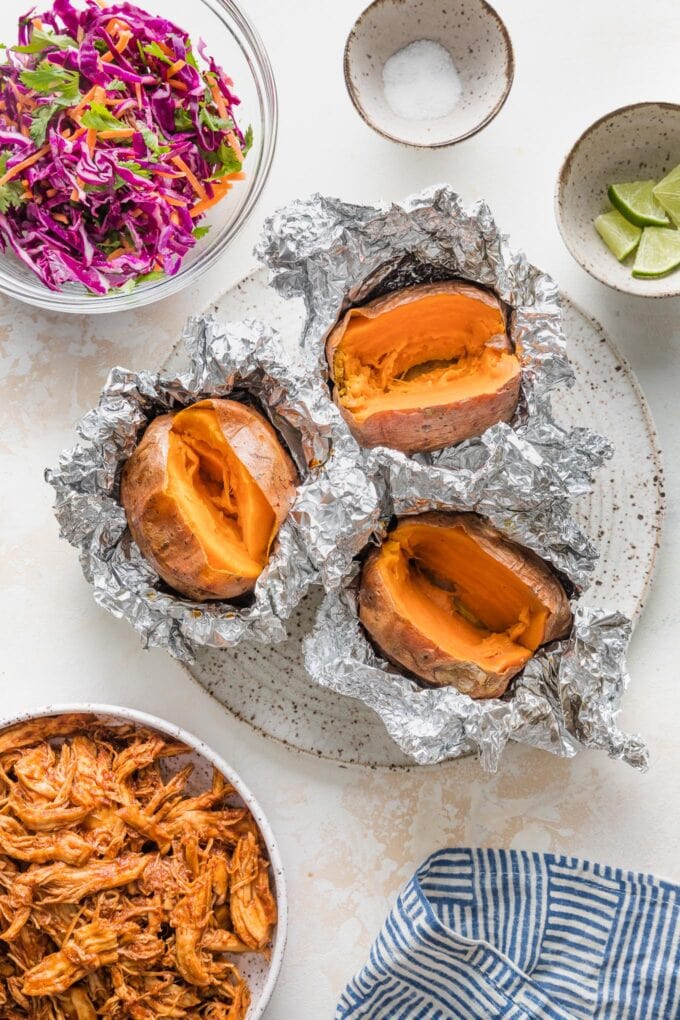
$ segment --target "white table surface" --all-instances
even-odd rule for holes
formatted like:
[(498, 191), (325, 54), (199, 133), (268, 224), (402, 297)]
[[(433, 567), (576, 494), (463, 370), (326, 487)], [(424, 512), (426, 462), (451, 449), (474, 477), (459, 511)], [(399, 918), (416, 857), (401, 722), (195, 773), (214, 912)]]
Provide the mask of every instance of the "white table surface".
[[(654, 0), (642, 8), (631, 0), (496, 0), (514, 41), (517, 69), (513, 91), (499, 117), (479, 135), (451, 149), (419, 153), (395, 145), (372, 133), (357, 116), (345, 92), (341, 64), (343, 42), (363, 0), (247, 0), (246, 6), (268, 45), (281, 91), (280, 142), (269, 186), (255, 215), (223, 265), (210, 272), (200, 289), (131, 315), (58, 319), (7, 300), (0, 301), (1, 428), (0, 575), (2, 714), (50, 702), (86, 700), (132, 705), (182, 724), (209, 742), (238, 769), (268, 812), (287, 865), (291, 913), (289, 946), (281, 978), (266, 1020), (324, 1020), (331, 1017), (339, 990), (362, 961), (396, 892), (425, 855), (446, 844), (488, 845), (564, 852), (659, 874), (680, 882), (680, 835), (677, 814), (679, 680), (680, 450), (678, 383), (680, 376), (680, 302), (627, 299), (592, 280), (573, 262), (560, 241), (553, 214), (553, 188), (560, 162), (576, 136), (599, 115), (628, 102), (649, 99), (679, 100), (677, 0)], [(499, 775), (487, 776), (470, 760), (429, 770), (394, 773), (340, 767), (285, 750), (236, 721), (191, 681), (163, 651), (144, 652), (131, 629), (95, 606), (73, 550), (59, 539), (42, 471), (74, 437), (73, 424), (95, 401), (110, 366), (156, 367), (176, 337), (185, 317), (247, 270), (261, 217), (287, 200), (317, 190), (358, 202), (399, 197), (437, 181), (448, 181), (469, 201), (485, 196), (512, 240), (603, 323), (632, 364), (650, 403), (665, 451), (669, 509), (655, 586), (633, 640), (630, 662), (633, 683), (626, 699), (623, 724), (644, 734), (651, 750), (651, 770), (644, 777), (594, 752), (566, 762), (515, 745), (506, 754)]]

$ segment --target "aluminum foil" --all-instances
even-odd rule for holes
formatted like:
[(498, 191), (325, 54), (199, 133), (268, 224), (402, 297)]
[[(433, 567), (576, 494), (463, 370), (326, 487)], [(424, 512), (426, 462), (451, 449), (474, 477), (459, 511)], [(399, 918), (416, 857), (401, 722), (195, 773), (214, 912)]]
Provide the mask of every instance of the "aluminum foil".
[(423, 688), (378, 655), (366, 637), (357, 617), (356, 586), (360, 567), (356, 564), (343, 589), (325, 595), (313, 631), (303, 642), (306, 669), (318, 684), (345, 696), (356, 698), (375, 711), (400, 749), (418, 764), (432, 764), (476, 752), (485, 771), (495, 772), (506, 744), (510, 739), (566, 757), (573, 757), (581, 747), (598, 748), (644, 772), (648, 764), (647, 750), (639, 736), (623, 734), (615, 722), (628, 681), (625, 658), (631, 630), (630, 621), (622, 615), (584, 606), (578, 598), (571, 601), (575, 621), (569, 637), (539, 650), (501, 699), (474, 700), (452, 688)]
[[(375, 529), (379, 511), (378, 491), (358, 467), (358, 451), (322, 388), (285, 353), (276, 334), (257, 320), (223, 326), (213, 316), (190, 319), (183, 338), (191, 363), (186, 372), (171, 376), (113, 368), (96, 408), (88, 413), (77, 426), (82, 442), (61, 455), (58, 469), (46, 471), (46, 479), (56, 490), (55, 510), (62, 536), (79, 550), (82, 567), (100, 605), (132, 624), (146, 646), (163, 646), (176, 658), (191, 660), (199, 646), (231, 647), (246, 639), (275, 644), (287, 638), (285, 623), (311, 584), (321, 578), (331, 590), (347, 572), (353, 558)], [(284, 440), (302, 476), (297, 498), (279, 533), (270, 561), (256, 584), (253, 596), (239, 605), (225, 602), (196, 603), (171, 592), (148, 564), (129, 534), (125, 514), (118, 501), (120, 472), (152, 418), (208, 397), (226, 397), (249, 400), (265, 413)]]
[(557, 288), (552, 279), (510, 248), (483, 201), (467, 210), (453, 190), (441, 184), (393, 205), (357, 206), (319, 195), (293, 202), (266, 220), (256, 254), (269, 269), (273, 286), (284, 296), (304, 298), (307, 314), (301, 340), (312, 369), (325, 381), (328, 375), (324, 349), (328, 334), (349, 307), (411, 284), (460, 277), (490, 288), (510, 309), (508, 331), (522, 365), (521, 398), (513, 420), (454, 447), (416, 458), (458, 486), (460, 473), (474, 472), (467, 484), (495, 499), (505, 499), (511, 507), (517, 498), (539, 504), (546, 494), (574, 500), (589, 490), (594, 470), (612, 453), (607, 440), (585, 428), (563, 428), (553, 417), (549, 395), (556, 387), (573, 385), (573, 374), (567, 356)]
[(504, 534), (538, 553), (559, 571), (573, 592), (574, 627), (569, 638), (539, 651), (502, 699), (475, 701), (453, 689), (425, 689), (381, 658), (367, 639), (357, 617), (356, 590), (360, 566), (356, 561), (340, 587), (327, 593), (313, 631), (305, 641), (305, 664), (314, 681), (343, 695), (358, 698), (379, 714), (392, 738), (407, 755), (423, 765), (477, 751), (486, 770), (495, 770), (505, 744), (510, 738), (569, 757), (581, 746), (602, 748), (638, 768), (645, 768), (648, 754), (639, 738), (620, 733), (615, 721), (627, 680), (625, 658), (631, 624), (624, 616), (586, 607), (581, 597), (597, 557), (597, 551), (570, 516), (569, 503), (589, 491), (596, 470), (613, 451), (607, 440), (585, 428), (563, 428), (552, 414), (551, 395), (556, 388), (573, 385), (555, 283), (510, 247), (484, 202), (467, 210), (452, 189), (440, 185), (393, 205), (357, 206), (318, 195), (289, 205), (268, 219), (255, 254), (269, 267), (272, 283), (284, 297), (303, 297), (307, 313), (301, 343), (312, 372), (327, 383), (324, 347), (329, 332), (348, 308), (409, 284), (452, 278), (469, 279), (493, 290), (510, 308), (508, 330), (523, 367), (520, 405), (511, 423), (492, 426), (483, 435), (432, 455), (410, 457), (384, 448), (361, 452), (367, 475), (382, 484), (381, 523), (385, 529), (392, 514), (418, 513), (430, 509), (472, 511), (485, 515)]

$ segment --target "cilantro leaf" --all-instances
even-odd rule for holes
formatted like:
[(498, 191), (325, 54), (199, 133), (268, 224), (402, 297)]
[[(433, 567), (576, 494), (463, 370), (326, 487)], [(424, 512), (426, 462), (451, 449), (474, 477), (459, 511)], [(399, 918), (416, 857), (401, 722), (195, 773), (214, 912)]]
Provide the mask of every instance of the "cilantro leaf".
[(200, 107), (199, 120), (205, 127), (214, 132), (219, 133), (227, 132), (233, 130), (234, 126), (234, 122), (229, 118), (222, 118), (213, 114), (206, 105)]
[(49, 33), (37, 28), (33, 28), (29, 42), (24, 46), (18, 45), (11, 48), (14, 52), (26, 54), (37, 54), (49, 48), (55, 48), (61, 50), (74, 49), (78, 49), (78, 42), (69, 36)]
[(78, 71), (72, 71), (44, 59), (35, 70), (26, 70), (20, 73), (20, 78), (23, 84), (42, 95), (53, 97), (57, 96), (75, 104), (80, 98)]
[[(13, 180), (0, 187), (0, 213), (5, 214), (12, 208), (18, 208), (24, 200), (24, 189), (20, 180)], [(4, 175), (6, 170), (9, 159), (9, 153), (0, 154), (0, 175)]]
[(81, 122), (84, 127), (98, 131), (104, 131), (124, 129), (126, 126), (123, 122), (114, 117), (104, 105), (100, 103), (93, 102), (89, 110), (81, 117)]
[(126, 89), (127, 87), (126, 83), (120, 79), (115, 78), (106, 83), (105, 87), (107, 91), (121, 91)]
[(136, 278), (137, 285), (148, 282), (152, 282), (158, 280), (163, 279), (166, 275), (164, 271), (160, 270), (155, 270), (146, 274), (142, 274)]
[(244, 138), (243, 154), (244, 160), (252, 147), (254, 138), (254, 134), (252, 126), (250, 124), (246, 130)]
[(139, 177), (150, 178), (152, 177), (152, 173), (149, 169), (144, 168), (137, 162), (133, 160), (124, 160), (120, 161), (120, 165), (134, 173)]
[(160, 60), (170, 66), (174, 61), (168, 57), (157, 42), (153, 42), (143, 47), (144, 53)]
[(214, 168), (214, 173), (215, 177), (222, 177), (228, 174), (237, 172), (242, 169), (242, 161), (234, 150), (227, 142), (223, 142), (220, 146), (216, 153), (206, 153), (206, 158)]
[(170, 146), (163, 144), (163, 140), (160, 140), (157, 134), (149, 128), (141, 128), (140, 131), (143, 137), (148, 150), (155, 157), (170, 152)]
[(181, 132), (193, 130), (193, 121), (185, 109), (178, 107), (175, 111), (174, 117), (176, 129)]
[(38, 106), (33, 113), (31, 117), (30, 136), (38, 148), (44, 144), (50, 122), (55, 115), (66, 106), (70, 104), (59, 101)]
[(195, 239), (199, 240), (206, 236), (210, 231), (210, 225), (204, 225), (202, 226), (198, 226), (193, 229), (192, 233)]
[(192, 49), (190, 45), (187, 49), (185, 56), (185, 60), (187, 64), (197, 71), (199, 71), (199, 66)]

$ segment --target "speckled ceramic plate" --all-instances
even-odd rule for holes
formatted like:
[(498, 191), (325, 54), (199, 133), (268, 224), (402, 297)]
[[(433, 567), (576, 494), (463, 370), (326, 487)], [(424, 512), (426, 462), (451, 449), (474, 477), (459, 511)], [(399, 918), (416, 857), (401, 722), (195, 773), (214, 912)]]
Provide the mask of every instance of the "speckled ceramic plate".
[(236, 772), (224, 760), (205, 744), (182, 728), (143, 712), (134, 709), (87, 703), (46, 706), (0, 721), (0, 732), (12, 725), (29, 720), (72, 712), (90, 713), (99, 720), (115, 725), (131, 722), (144, 727), (148, 727), (185, 744), (191, 749), (189, 754), (164, 760), (162, 767), (165, 772), (165, 780), (189, 763), (195, 767), (187, 785), (187, 790), (192, 796), (210, 787), (213, 767), (221, 773), (237, 793), (228, 802), (233, 806), (244, 805), (248, 807), (264, 839), (271, 865), (271, 874), (277, 902), (278, 922), (274, 932), (270, 959), (260, 954), (249, 953), (239, 956), (239, 969), (248, 982), (253, 997), (245, 1020), (260, 1020), (270, 999), (280, 971), (287, 935), (287, 901), (283, 868), (277, 844), (262, 809)]
[[(648, 408), (634, 375), (599, 325), (563, 296), (565, 325), (577, 381), (567, 400), (555, 402), (565, 423), (585, 424), (615, 439), (618, 450), (599, 475), (594, 492), (580, 503), (575, 514), (584, 528), (599, 544), (601, 556), (591, 593), (593, 603), (619, 609), (638, 619), (653, 575), (663, 510), (662, 469), (658, 437)], [(392, 743), (377, 716), (361, 703), (318, 687), (308, 679), (301, 661), (300, 642), (312, 625), (320, 595), (313, 593), (300, 606), (289, 628), (290, 640), (279, 646), (251, 645), (228, 651), (204, 649), (189, 670), (192, 676), (231, 712), (257, 730), (296, 749), (343, 763), (396, 767), (412, 764)], [(283, 301), (267, 284), (266, 271), (258, 269), (226, 293), (210, 307), (226, 320), (258, 316), (277, 328), (291, 349), (299, 335), (304, 312), (302, 301)], [(180, 363), (181, 353), (175, 349), (166, 366), (174, 368)]]

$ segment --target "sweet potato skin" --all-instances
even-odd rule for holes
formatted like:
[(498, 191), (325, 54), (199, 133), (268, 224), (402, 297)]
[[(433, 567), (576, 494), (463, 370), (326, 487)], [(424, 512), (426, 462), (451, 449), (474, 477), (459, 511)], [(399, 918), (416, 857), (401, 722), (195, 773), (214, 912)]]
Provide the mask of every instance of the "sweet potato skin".
[[(511, 421), (519, 400), (521, 380), (520, 372), (492, 393), (429, 407), (378, 411), (361, 422), (340, 402), (333, 373), (334, 359), (350, 320), (350, 309), (332, 331), (326, 341), (326, 358), (333, 386), (333, 398), (353, 436), (363, 448), (385, 446), (411, 455), (417, 452), (432, 452), (480, 435), (493, 424)], [(410, 300), (443, 294), (457, 294), (481, 301), (505, 314), (502, 302), (490, 291), (467, 282), (454, 280), (415, 286), (388, 294), (362, 306), (362, 313), (369, 318), (375, 318)], [(490, 339), (489, 344), (512, 352), (513, 347), (506, 333)]]
[(234, 452), (267, 498), (274, 512), (279, 526), (283, 523), (295, 498), (298, 476), (293, 463), (270, 423), (246, 405), (236, 401), (224, 399), (214, 399), (210, 402), (215, 410), (222, 433)]
[[(166, 491), (169, 438), (174, 415), (166, 414), (155, 419), (147, 428), (138, 446), (124, 467), (121, 479), (120, 499), (126, 513), (130, 532), (144, 557), (168, 585), (179, 593), (194, 601), (229, 600), (244, 595), (254, 588), (257, 579), (226, 574), (211, 567), (195, 535), (185, 522), (175, 501)], [(249, 408), (235, 401), (212, 400), (222, 431), (236, 454), (267, 497), (280, 525), (287, 515), (296, 495), (297, 472), (270, 424)]]
[[(506, 690), (510, 681), (522, 668), (513, 667), (500, 672), (487, 671), (475, 662), (457, 660), (401, 615), (379, 568), (380, 548), (376, 547), (369, 554), (363, 565), (359, 595), (359, 614), (360, 620), (380, 652), (391, 662), (409, 671), (431, 686), (452, 686), (475, 699), (500, 697)], [(438, 527), (460, 526), (494, 559), (508, 567), (535, 591), (539, 592), (549, 611), (542, 645), (561, 638), (570, 633), (572, 615), (567, 596), (558, 580), (543, 561), (531, 551), (509, 541), (481, 518), (471, 513), (431, 513), (419, 515), (419, 521)]]

